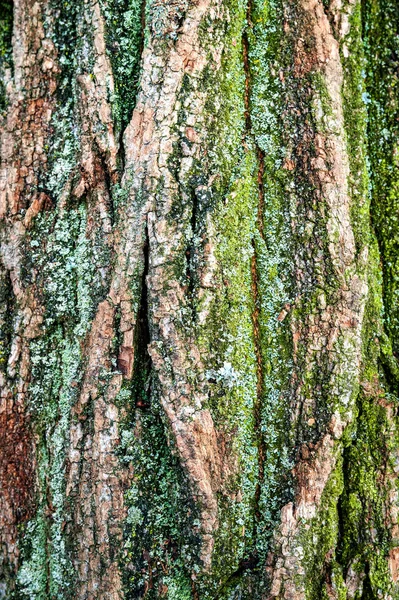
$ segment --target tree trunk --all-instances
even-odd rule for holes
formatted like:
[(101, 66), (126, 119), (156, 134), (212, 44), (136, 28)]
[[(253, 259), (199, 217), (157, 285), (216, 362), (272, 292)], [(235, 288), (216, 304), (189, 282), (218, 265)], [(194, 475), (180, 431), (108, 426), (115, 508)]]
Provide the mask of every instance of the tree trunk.
[(175, 0), (30, 0), (1, 0), (0, 51), (1, 168), (0, 175), (1, 248), (0, 261), (0, 597), (9, 599), (334, 600), (399, 599), (399, 86), (399, 8), (396, 0)]

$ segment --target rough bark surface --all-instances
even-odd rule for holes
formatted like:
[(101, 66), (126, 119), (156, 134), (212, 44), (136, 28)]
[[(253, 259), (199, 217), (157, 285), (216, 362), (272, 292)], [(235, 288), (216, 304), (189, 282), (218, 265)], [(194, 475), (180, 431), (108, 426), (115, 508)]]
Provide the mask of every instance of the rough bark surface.
[(1, 166), (0, 173), (0, 597), (17, 600), (167, 598), (174, 600), (362, 600), (399, 598), (398, 394), (399, 116), (399, 21), (396, 0), (252, 0), (247, 3), (224, 0), (95, 0), (1, 1), (0, 52)]

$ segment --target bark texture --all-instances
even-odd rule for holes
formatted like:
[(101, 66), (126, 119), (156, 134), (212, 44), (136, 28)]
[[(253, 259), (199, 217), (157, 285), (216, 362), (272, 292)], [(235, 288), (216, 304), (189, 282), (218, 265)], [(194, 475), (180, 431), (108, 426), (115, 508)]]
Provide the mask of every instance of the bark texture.
[(1, 146), (0, 185), (0, 596), (12, 600), (98, 599), (243, 600), (393, 600), (399, 598), (399, 413), (399, 12), (396, 0), (36, 0), (0, 0), (0, 124)]

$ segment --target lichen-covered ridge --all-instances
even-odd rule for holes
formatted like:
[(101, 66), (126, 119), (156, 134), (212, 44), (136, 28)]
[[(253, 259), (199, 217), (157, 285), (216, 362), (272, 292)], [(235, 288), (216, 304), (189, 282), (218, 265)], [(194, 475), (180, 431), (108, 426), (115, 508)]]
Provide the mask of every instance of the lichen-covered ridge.
[(250, 600), (362, 600), (399, 598), (398, 504), (397, 355), (398, 127), (399, 33), (396, 0), (237, 0), (100, 0), (40, 1), (6, 3), (0, 34), (1, 107), (0, 407), (0, 596), (16, 600), (68, 598), (93, 599)]

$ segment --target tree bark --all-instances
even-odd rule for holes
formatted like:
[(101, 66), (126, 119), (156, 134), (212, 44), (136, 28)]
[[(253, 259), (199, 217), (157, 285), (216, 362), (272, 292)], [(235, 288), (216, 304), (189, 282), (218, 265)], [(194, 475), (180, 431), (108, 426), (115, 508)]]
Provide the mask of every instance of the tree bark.
[(362, 600), (399, 598), (399, 412), (399, 13), (397, 0), (148, 0), (1, 0), (0, 50), (1, 218), (0, 293), (0, 597), (12, 599)]

